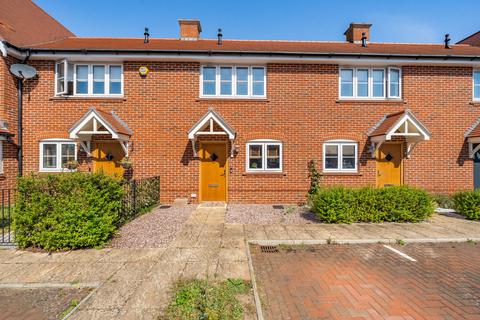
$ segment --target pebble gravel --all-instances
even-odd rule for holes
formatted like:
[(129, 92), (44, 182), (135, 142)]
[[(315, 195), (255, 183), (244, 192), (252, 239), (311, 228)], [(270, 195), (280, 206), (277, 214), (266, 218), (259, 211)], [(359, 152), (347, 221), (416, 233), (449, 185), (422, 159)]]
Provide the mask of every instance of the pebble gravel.
[(250, 224), (262, 225), (277, 224), (283, 224), (287, 225), (296, 224), (302, 224), (321, 223), (316, 220), (314, 214), (309, 211), (307, 207), (290, 206), (286, 205), (281, 208), (271, 205), (243, 204), (233, 204), (228, 205), (225, 219), (227, 223)]

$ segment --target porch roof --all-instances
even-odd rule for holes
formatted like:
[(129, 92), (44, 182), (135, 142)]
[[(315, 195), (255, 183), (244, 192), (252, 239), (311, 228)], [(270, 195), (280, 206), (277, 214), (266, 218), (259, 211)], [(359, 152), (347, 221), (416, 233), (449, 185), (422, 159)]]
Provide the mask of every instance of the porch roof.
[(478, 118), (474, 124), (468, 129), (465, 135), (466, 138), (470, 140), (473, 138), (480, 138), (480, 118)]
[(414, 115), (408, 108), (406, 110), (384, 116), (370, 131), (369, 135), (372, 141), (380, 141), (391, 140), (393, 136), (397, 136), (404, 137), (408, 140), (429, 140), (431, 135), (428, 130)]
[[(230, 140), (234, 140), (236, 135), (235, 131), (225, 120), (222, 116), (211, 107), (210, 107), (207, 112), (188, 132), (188, 139), (193, 140), (200, 135), (205, 135), (226, 134)], [(219, 131), (215, 130), (215, 124), (219, 126), (223, 131)]]
[(72, 127), (69, 131), (70, 138), (75, 139), (89, 138), (95, 134), (110, 134), (113, 139), (124, 140), (128, 140), (133, 133), (124, 121), (113, 111), (108, 112), (91, 107)]

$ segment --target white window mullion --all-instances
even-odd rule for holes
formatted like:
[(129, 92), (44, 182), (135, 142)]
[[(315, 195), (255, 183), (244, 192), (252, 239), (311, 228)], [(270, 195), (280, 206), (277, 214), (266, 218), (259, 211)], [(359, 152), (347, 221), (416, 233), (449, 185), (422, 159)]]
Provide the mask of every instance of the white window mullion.
[(107, 95), (110, 94), (110, 65), (105, 65), (105, 83), (104, 87), (105, 93), (103, 93)]

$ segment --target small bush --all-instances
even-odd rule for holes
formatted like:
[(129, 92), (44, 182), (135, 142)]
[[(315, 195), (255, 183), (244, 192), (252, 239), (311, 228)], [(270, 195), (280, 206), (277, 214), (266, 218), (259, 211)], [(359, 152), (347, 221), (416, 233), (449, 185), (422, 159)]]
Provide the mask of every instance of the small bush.
[(480, 220), (480, 190), (476, 190), (472, 191), (465, 191), (456, 193), (453, 197), (454, 203), (454, 209), (460, 214), (464, 216), (468, 219), (475, 220)]
[(438, 207), (446, 209), (453, 209), (454, 207), (454, 202), (453, 197), (448, 195), (442, 194), (436, 194), (434, 195), (433, 196), (435, 201)]
[(106, 242), (116, 230), (117, 221), (121, 207), (123, 191), (120, 181), (103, 174), (71, 173), (49, 175), (33, 175), (21, 178), (18, 182), (18, 193), (13, 224), (16, 233), (15, 237), (19, 247), (38, 247), (48, 250), (69, 249), (100, 246)]
[(315, 213), (316, 217), (322, 221), (330, 223), (376, 222), (386, 221), (409, 222), (416, 222), (424, 220), (430, 216), (434, 210), (433, 198), (425, 191), (405, 186), (400, 187), (376, 188), (349, 189), (341, 187), (319, 189), (313, 198), (311, 210)]
[(180, 283), (177, 287), (173, 300), (170, 304), (163, 319), (167, 320), (174, 319), (196, 320), (199, 319), (215, 319), (230, 320), (243, 319), (244, 310), (242, 306), (235, 296), (241, 294), (247, 293), (250, 289), (250, 284), (238, 279), (229, 279), (219, 284), (212, 284), (205, 280), (196, 280)]

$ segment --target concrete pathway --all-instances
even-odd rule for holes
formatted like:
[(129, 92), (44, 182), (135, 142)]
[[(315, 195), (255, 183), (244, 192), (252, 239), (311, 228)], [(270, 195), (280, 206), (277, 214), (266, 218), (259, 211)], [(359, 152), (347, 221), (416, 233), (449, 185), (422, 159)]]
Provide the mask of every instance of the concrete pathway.
[(447, 216), (435, 215), (430, 222), (414, 224), (398, 224), (394, 223), (339, 225), (313, 224), (293, 225), (257, 225), (225, 224), (225, 207), (210, 207), (200, 206), (189, 218), (174, 240), (166, 248), (146, 249), (123, 249), (81, 250), (64, 253), (35, 253), (17, 250), (0, 250), (0, 287), (24, 286), (72, 285), (96, 287), (95, 293), (79, 306), (71, 319), (156, 319), (167, 305), (174, 285), (179, 279), (203, 278), (216, 279), (237, 278), (250, 279), (246, 250), (246, 240), (277, 240), (290, 241), (295, 240), (310, 241), (331, 239), (335, 241), (361, 239), (418, 239), (480, 239), (480, 223)]

